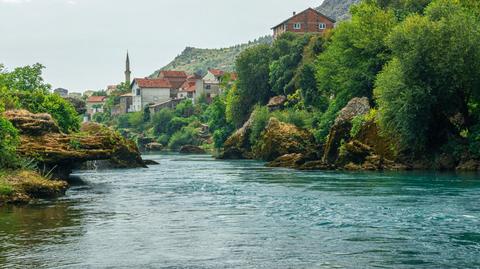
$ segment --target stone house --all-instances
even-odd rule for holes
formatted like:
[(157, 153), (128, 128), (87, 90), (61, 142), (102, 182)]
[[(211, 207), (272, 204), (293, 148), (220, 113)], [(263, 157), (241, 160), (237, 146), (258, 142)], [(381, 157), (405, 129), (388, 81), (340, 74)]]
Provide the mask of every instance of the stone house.
[(159, 72), (158, 79), (164, 79), (169, 81), (173, 89), (179, 90), (178, 89), (184, 84), (188, 77), (186, 73), (187, 72), (181, 71), (164, 70)]
[(87, 98), (86, 104), (87, 114), (91, 116), (92, 116), (97, 113), (103, 113), (104, 111), (104, 107), (107, 97), (105, 96), (91, 96)]
[(272, 28), (274, 38), (276, 38), (283, 33), (287, 32), (302, 33), (322, 33), (329, 29), (334, 28), (335, 20), (327, 16), (312, 8), (308, 8), (300, 13), (293, 13), (293, 16), (280, 23)]
[(141, 111), (148, 105), (166, 102), (177, 97), (177, 91), (168, 80), (161, 78), (150, 79), (148, 78), (137, 78), (133, 80), (131, 85), (132, 91), (132, 103), (130, 107), (129, 112), (136, 112)]

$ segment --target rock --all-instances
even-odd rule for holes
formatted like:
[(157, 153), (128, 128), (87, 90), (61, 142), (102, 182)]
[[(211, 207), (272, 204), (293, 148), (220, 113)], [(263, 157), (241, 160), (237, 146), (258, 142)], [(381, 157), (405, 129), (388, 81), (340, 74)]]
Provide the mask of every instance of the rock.
[(20, 134), (38, 136), (45, 134), (52, 133), (60, 133), (60, 130), (58, 126), (50, 115), (45, 113), (39, 114), (33, 114), (25, 110), (11, 110), (5, 112), (4, 116), (19, 130)]
[(64, 134), (60, 132), (58, 127), (51, 117), (47, 114), (34, 114), (23, 110), (21, 111), (9, 111), (4, 114), (20, 132), (21, 143), (17, 149), (18, 154), (24, 157), (32, 158), (43, 167), (48, 170), (53, 169), (56, 178), (66, 179), (72, 168), (80, 163), (93, 160), (109, 160), (112, 167), (117, 168), (145, 167), (137, 147), (133, 142), (124, 138), (118, 133), (101, 125), (94, 123), (83, 123), (80, 133)]
[(371, 147), (360, 142), (356, 140), (354, 140), (345, 144), (340, 151), (340, 155), (336, 163), (341, 166), (350, 163), (360, 164), (364, 163), (368, 156), (372, 155), (373, 151)]
[(156, 162), (158, 161), (150, 160), (144, 160), (144, 163), (147, 165), (158, 165), (161, 163)]
[(283, 155), (295, 153), (300, 153), (306, 156), (317, 153), (317, 147), (313, 135), (309, 132), (293, 125), (281, 122), (275, 118), (270, 118), (270, 119), (261, 136), (257, 148), (254, 149), (254, 155), (258, 158), (267, 161), (271, 161)]
[(273, 111), (283, 109), (285, 102), (286, 104), (287, 98), (284, 96), (275, 96), (270, 99), (267, 105), (269, 111)]
[(205, 154), (206, 152), (205, 150), (197, 146), (191, 145), (185, 145), (181, 147), (179, 152), (183, 154)]
[(476, 171), (480, 171), (480, 161), (471, 159), (471, 160), (464, 161), (457, 166), (456, 169), (458, 171), (471, 172)]
[(370, 108), (368, 98), (364, 97), (362, 98), (354, 98), (341, 110), (334, 123), (330, 131), (325, 147), (324, 154), (321, 160), (325, 163), (334, 163), (337, 161), (339, 154), (339, 149), (341, 145), (342, 141), (348, 141), (350, 138), (350, 131), (352, 127), (352, 119), (357, 116), (364, 115), (369, 112)]
[(251, 147), (249, 137), (251, 131), (251, 127), (253, 120), (253, 112), (249, 119), (245, 122), (243, 126), (232, 134), (225, 142), (223, 151), (219, 154), (218, 159), (252, 159), (253, 157), (251, 151)]
[(352, 138), (358, 141), (371, 147), (375, 154), (380, 155), (388, 159), (396, 159), (396, 155), (394, 151), (394, 142), (390, 139), (380, 134), (379, 128), (374, 119), (373, 119), (364, 123), (357, 134)]
[(273, 161), (270, 162), (266, 165), (269, 167), (277, 167), (294, 168), (298, 168), (298, 167), (306, 162), (304, 155), (300, 153), (293, 153), (291, 154), (287, 154), (279, 157)]
[(149, 143), (145, 145), (145, 149), (148, 151), (159, 151), (163, 150), (163, 145), (159, 143), (155, 142), (151, 142), (153, 143)]
[(298, 168), (300, 170), (334, 170), (336, 167), (333, 165), (331, 165), (327, 164), (320, 160), (315, 160), (317, 161), (309, 161), (305, 163)]
[(367, 114), (370, 110), (371, 109), (368, 98), (367, 97), (364, 97), (360, 98), (354, 98), (348, 102), (348, 104), (341, 110), (339, 114), (335, 120), (334, 125), (338, 125), (342, 124), (346, 122), (350, 122), (354, 117)]

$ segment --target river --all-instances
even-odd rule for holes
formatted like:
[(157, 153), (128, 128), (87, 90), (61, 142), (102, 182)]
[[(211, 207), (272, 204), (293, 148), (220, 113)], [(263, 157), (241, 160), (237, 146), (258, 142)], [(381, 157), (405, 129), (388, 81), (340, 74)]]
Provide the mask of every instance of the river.
[(89, 171), (77, 172), (73, 183), (66, 196), (54, 201), (41, 201), (26, 207), (9, 207), (0, 209), (0, 268), (288, 268), (480, 268), (480, 179), (474, 175), (441, 174), (412, 172), (394, 173), (305, 172), (264, 167), (262, 163), (250, 161), (216, 161), (208, 156), (166, 155), (151, 155), (146, 157), (161, 163), (148, 169)]

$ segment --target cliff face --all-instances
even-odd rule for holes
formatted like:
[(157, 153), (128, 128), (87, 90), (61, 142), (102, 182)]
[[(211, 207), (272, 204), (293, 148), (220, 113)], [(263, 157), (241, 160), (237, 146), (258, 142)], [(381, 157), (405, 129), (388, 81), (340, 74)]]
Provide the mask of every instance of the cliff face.
[(112, 166), (120, 168), (137, 167), (143, 167), (145, 166), (140, 156), (138, 149), (134, 143), (125, 139), (119, 134), (107, 128), (97, 124), (91, 123), (84, 124), (79, 133), (67, 134), (61, 133), (57, 125), (49, 114), (34, 114), (24, 110), (8, 111), (4, 114), (19, 131), (21, 136), (21, 143), (17, 150), (18, 154), (24, 157), (33, 159), (41, 165), (53, 170), (56, 177), (61, 178), (67, 177), (73, 167), (86, 161), (99, 160), (109, 160)]

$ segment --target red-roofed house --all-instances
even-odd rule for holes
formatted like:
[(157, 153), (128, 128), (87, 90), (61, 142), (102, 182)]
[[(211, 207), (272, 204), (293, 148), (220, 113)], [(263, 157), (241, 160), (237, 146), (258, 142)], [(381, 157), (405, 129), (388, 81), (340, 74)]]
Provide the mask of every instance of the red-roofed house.
[[(197, 90), (196, 94), (198, 95), (205, 94), (208, 100), (209, 100), (217, 95), (222, 93), (224, 89), (222, 89), (220, 84), (223, 76), (230, 74), (222, 70), (216, 69), (209, 69), (207, 73), (200, 82), (197, 86)], [(237, 76), (236, 73), (230, 73), (231, 81), (236, 80)]]
[(302, 33), (322, 33), (329, 29), (334, 28), (335, 20), (330, 18), (323, 14), (312, 8), (309, 8), (304, 11), (298, 14), (294, 12), (292, 17), (291, 17), (277, 25), (272, 28), (273, 32), (274, 38), (276, 38), (283, 33), (287, 32)]
[(136, 112), (141, 111), (148, 105), (165, 102), (173, 98), (176, 98), (177, 92), (172, 85), (169, 80), (161, 78), (152, 79), (146, 78), (137, 78), (133, 80), (131, 87), (133, 99), (129, 112)]
[(86, 102), (87, 114), (89, 114), (91, 116), (95, 114), (96, 113), (103, 113), (103, 108), (105, 104), (105, 102), (107, 98), (106, 96), (92, 96), (88, 97)]
[(186, 73), (187, 72), (181, 71), (164, 70), (159, 72), (159, 74), (157, 78), (164, 79), (168, 80), (171, 84), (173, 88), (178, 90), (184, 84), (188, 77)]

